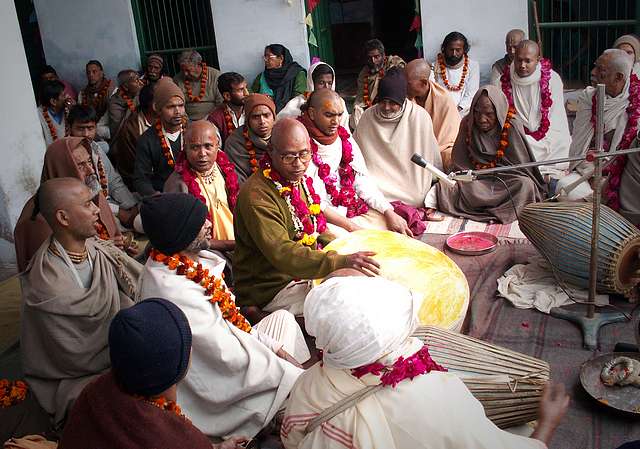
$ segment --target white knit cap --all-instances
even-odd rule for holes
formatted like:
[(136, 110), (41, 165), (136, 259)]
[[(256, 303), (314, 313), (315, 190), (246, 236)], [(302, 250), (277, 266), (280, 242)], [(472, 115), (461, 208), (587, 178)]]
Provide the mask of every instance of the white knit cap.
[(316, 338), (316, 347), (323, 350), (323, 360), (328, 366), (339, 369), (352, 369), (371, 363), (400, 347), (415, 330), (418, 325), (417, 313), (423, 298), (400, 285), (380, 277), (370, 277), (357, 276), (331, 278), (315, 288), (307, 295), (304, 306), (305, 326), (310, 335)]

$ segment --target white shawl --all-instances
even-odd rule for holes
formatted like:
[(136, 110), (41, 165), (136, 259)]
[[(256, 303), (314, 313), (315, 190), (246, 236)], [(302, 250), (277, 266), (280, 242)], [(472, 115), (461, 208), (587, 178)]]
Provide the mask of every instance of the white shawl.
[[(566, 112), (564, 107), (563, 84), (559, 75), (552, 69), (549, 84), (553, 103), (549, 112), (550, 127), (545, 137), (539, 141), (528, 135), (526, 136), (536, 162), (568, 157), (571, 140)], [(540, 88), (541, 68), (539, 63), (534, 73), (527, 77), (521, 78), (516, 74), (513, 62), (510, 67), (512, 91), (515, 108), (524, 125), (531, 131), (537, 130), (540, 124), (541, 116), (541, 101)], [(559, 176), (568, 165), (567, 163), (540, 167), (541, 173)]]
[[(185, 413), (202, 432), (210, 436), (223, 437), (234, 434), (238, 435), (255, 436), (259, 430), (268, 424), (282, 405), (302, 370), (279, 358), (254, 336), (238, 329), (223, 318), (217, 305), (209, 303), (202, 287), (171, 271), (163, 264), (149, 258), (142, 275), (139, 290), (141, 299), (156, 297), (168, 299), (178, 306), (188, 318), (193, 336), (191, 364), (188, 374), (178, 385), (178, 401)], [(220, 276), (224, 267), (224, 260), (209, 251), (200, 251), (198, 261), (214, 275)]]

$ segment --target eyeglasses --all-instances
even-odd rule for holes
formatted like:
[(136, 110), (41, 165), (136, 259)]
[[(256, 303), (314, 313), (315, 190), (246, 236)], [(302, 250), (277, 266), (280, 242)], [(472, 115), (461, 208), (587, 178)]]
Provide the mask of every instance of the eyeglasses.
[(302, 164), (306, 163), (310, 161), (312, 157), (311, 151), (303, 151), (296, 154), (292, 154), (280, 155), (282, 162), (287, 165), (292, 165), (296, 159), (299, 159)]
[(278, 56), (274, 55), (266, 55), (264, 56), (263, 57), (264, 61), (267, 61), (278, 58)]

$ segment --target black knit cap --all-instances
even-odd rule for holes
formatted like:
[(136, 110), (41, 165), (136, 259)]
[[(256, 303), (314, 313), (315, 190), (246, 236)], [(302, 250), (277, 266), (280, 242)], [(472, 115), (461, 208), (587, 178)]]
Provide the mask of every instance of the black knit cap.
[(172, 255), (185, 249), (194, 241), (205, 222), (208, 212), (206, 205), (193, 196), (185, 193), (166, 193), (144, 198), (140, 212), (143, 228), (153, 247), (165, 254)]
[(127, 309), (120, 310), (112, 320), (109, 330), (109, 348), (113, 375), (121, 387), (129, 393), (147, 397), (158, 395), (180, 381), (186, 374), (189, 364), (192, 341), (191, 330), (186, 316), (176, 305), (164, 299), (152, 298), (143, 301)]
[(400, 105), (404, 104), (404, 102), (407, 96), (407, 80), (403, 69), (398, 67), (393, 67), (387, 71), (384, 77), (380, 80), (376, 99), (379, 101), (386, 99), (390, 100)]

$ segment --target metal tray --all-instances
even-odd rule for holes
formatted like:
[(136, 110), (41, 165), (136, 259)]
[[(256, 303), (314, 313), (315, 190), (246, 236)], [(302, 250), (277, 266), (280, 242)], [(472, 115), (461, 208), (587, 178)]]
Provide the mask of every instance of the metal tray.
[[(463, 255), (483, 255), (495, 251), (499, 239), (494, 235), (486, 232), (476, 231), (464, 231), (452, 235), (447, 238), (446, 243), (447, 248), (456, 253)], [(481, 239), (491, 243), (491, 245), (481, 246), (475, 245), (472, 243), (475, 239), (476, 243), (478, 239)]]
[(580, 380), (583, 387), (592, 397), (602, 404), (608, 407), (635, 415), (640, 417), (640, 388), (633, 386), (607, 386), (603, 384), (600, 378), (600, 374), (605, 364), (612, 359), (621, 356), (625, 356), (633, 359), (640, 360), (640, 353), (629, 353), (620, 352), (616, 353), (608, 353), (587, 361), (582, 365), (580, 375)]

